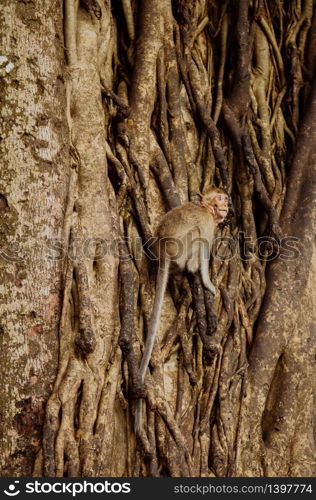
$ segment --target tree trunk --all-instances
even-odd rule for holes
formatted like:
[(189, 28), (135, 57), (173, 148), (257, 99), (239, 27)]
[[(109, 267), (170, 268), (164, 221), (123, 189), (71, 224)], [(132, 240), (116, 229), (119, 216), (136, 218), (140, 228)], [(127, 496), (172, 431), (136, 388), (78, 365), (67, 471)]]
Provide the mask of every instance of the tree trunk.
[[(313, 0), (264, 1), (176, 0), (66, 0), (62, 2), (20, 2), (5, 2), (4, 45), (0, 68), (3, 87), (2, 175), (0, 185), (2, 308), (1, 326), (3, 379), (1, 402), (3, 427), (10, 431), (3, 437), (0, 462), (5, 475), (86, 476), (315, 476), (314, 397), (313, 393), (316, 325), (315, 261), (316, 56), (316, 10)], [(152, 237), (163, 213), (196, 196), (211, 184), (227, 189), (235, 209), (230, 221), (218, 228), (209, 273), (217, 288), (215, 299), (203, 288), (199, 274), (170, 277), (158, 334), (143, 388), (138, 370), (151, 315), (157, 266), (151, 255)], [(141, 397), (144, 427), (135, 435), (133, 417)]]
[(31, 475), (34, 459), (41, 446), (45, 405), (52, 388), (58, 365), (58, 331), (61, 308), (62, 283), (61, 278), (61, 261), (56, 259), (52, 247), (62, 235), (64, 209), (69, 183), (69, 150), (67, 124), (64, 112), (65, 102), (61, 11), (62, 5), (61, 1), (42, 2), (37, 11), (34, 2), (5, 1), (2, 6), (1, 33), (2, 37), (1, 66), (1, 97), (2, 115), (1, 138), (0, 212), (1, 230), (0, 236), (1, 252), (0, 266), (1, 286), (1, 339), (0, 362), (2, 368), (0, 398), (2, 435), (1, 439), (0, 460), (2, 475)]

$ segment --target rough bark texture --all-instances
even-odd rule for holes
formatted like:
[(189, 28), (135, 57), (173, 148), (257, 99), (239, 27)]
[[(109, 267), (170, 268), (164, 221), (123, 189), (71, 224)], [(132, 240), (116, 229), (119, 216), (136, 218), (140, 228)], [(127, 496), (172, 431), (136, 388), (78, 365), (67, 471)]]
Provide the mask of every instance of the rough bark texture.
[(35, 457), (41, 445), (45, 406), (48, 397), (51, 392), (58, 364), (58, 328), (61, 309), (61, 262), (54, 259), (55, 253), (52, 249), (56, 239), (61, 237), (69, 177), (68, 131), (64, 112), (65, 100), (63, 65), (62, 5), (60, 1), (44, 2), (38, 11), (33, 2), (6, 1), (2, 3), (1, 14), (1, 139), (0, 190), (2, 203), (0, 211), (0, 239), (1, 255), (0, 260), (1, 300), (0, 307), (1, 323), (0, 348), (1, 382), (0, 397), (1, 423), (0, 467), (3, 475), (31, 475)]
[[(0, 460), (3, 475), (43, 474), (49, 476), (315, 476), (314, 367), (316, 340), (315, 248), (316, 78), (316, 9), (313, 0), (225, 0), (151, 0), (35, 2), (5, 2), (4, 56), (0, 59), (0, 70), (4, 85), (3, 172), (0, 183), (1, 250), (20, 244), (26, 256), (21, 264), (2, 255), (1, 275), (3, 295), (1, 329), (4, 382), (1, 403), (3, 425), (11, 431), (4, 436)], [(162, 213), (195, 196), (210, 184), (226, 188), (231, 196), (235, 212), (229, 223), (219, 227), (209, 272), (218, 289), (214, 300), (202, 286), (199, 275), (170, 278), (159, 330), (144, 388), (140, 383), (138, 368), (152, 310), (156, 265), (151, 258), (152, 238)], [(134, 433), (134, 415), (138, 397), (142, 398), (144, 428), (137, 437)], [(43, 238), (55, 260), (38, 251)]]

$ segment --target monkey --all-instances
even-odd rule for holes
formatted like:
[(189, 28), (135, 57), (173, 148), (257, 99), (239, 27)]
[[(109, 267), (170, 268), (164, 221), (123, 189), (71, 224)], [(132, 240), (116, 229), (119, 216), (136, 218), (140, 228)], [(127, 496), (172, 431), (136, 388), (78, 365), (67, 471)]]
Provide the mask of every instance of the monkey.
[[(148, 334), (140, 366), (140, 378), (143, 385), (157, 332), (165, 293), (169, 276), (172, 273), (186, 270), (192, 274), (200, 270), (203, 285), (215, 296), (215, 288), (209, 277), (209, 262), (211, 250), (217, 225), (225, 220), (228, 213), (228, 195), (222, 189), (210, 186), (204, 190), (203, 194), (199, 194), (199, 203), (189, 202), (172, 209), (163, 216), (156, 231), (156, 237), (155, 252), (158, 258), (158, 268), (156, 282), (156, 288), (152, 314), (149, 325)], [(140, 412), (140, 404), (136, 409), (135, 428), (139, 430)]]

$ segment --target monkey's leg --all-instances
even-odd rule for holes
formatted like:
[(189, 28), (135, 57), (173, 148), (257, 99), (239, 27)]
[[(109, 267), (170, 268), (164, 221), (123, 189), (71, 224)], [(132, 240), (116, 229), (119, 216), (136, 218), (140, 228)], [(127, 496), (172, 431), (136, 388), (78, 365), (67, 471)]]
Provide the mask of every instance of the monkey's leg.
[(201, 239), (200, 242), (200, 268), (203, 285), (204, 285), (214, 296), (216, 291), (214, 286), (210, 279), (209, 274), (209, 269), (210, 251), (210, 247), (208, 242)]
[(142, 383), (144, 382), (145, 376), (149, 362), (151, 357), (152, 351), (154, 344), (155, 338), (157, 334), (163, 301), (164, 296), (167, 284), (170, 264), (170, 262), (167, 258), (164, 262), (160, 262), (160, 266), (158, 270), (157, 277), (155, 296), (155, 298), (153, 306), (153, 310), (149, 326), (148, 336), (147, 337), (144, 351), (140, 366), (140, 375)]
[(199, 270), (200, 266), (200, 242), (201, 244), (200, 236), (200, 232), (198, 228), (193, 231), (188, 232), (187, 237), (186, 246), (187, 244), (187, 260), (186, 267), (189, 272), (193, 274)]

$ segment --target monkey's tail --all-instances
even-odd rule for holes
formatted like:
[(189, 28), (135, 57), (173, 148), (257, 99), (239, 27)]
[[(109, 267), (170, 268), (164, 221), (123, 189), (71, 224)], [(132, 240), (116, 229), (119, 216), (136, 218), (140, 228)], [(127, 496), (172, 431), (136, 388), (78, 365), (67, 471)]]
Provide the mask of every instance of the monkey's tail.
[(162, 309), (163, 300), (167, 284), (170, 265), (170, 262), (167, 258), (164, 262), (160, 263), (160, 269), (158, 270), (155, 294), (155, 298), (153, 306), (153, 310), (149, 326), (149, 329), (144, 351), (140, 366), (140, 375), (142, 383), (144, 382), (145, 376), (149, 362), (151, 357), (152, 351), (157, 333)]
[(143, 401), (142, 399), (138, 399), (136, 403), (135, 415), (134, 428), (135, 434), (139, 436), (141, 433), (143, 426), (143, 420), (142, 416), (143, 412), (142, 407), (143, 409)]
[[(169, 259), (167, 259), (160, 263), (160, 268), (158, 269), (154, 302), (152, 314), (149, 326), (147, 338), (140, 366), (140, 372), (141, 382), (144, 383), (146, 373), (151, 356), (154, 344), (158, 329), (162, 308), (163, 300), (167, 285), (170, 265)], [(139, 433), (143, 427), (142, 418), (142, 407), (143, 409), (142, 399), (136, 402), (135, 421), (135, 433)]]

